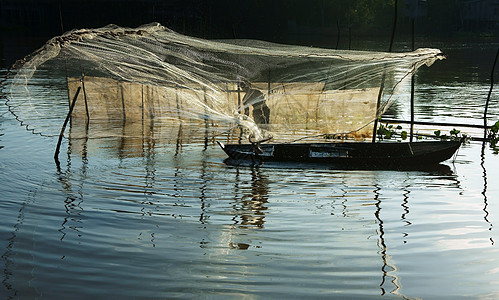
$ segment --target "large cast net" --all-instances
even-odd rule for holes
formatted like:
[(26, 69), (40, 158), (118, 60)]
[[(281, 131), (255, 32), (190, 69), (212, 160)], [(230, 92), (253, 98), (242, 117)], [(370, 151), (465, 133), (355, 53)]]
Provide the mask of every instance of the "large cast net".
[[(360, 138), (372, 135), (372, 124), (402, 93), (411, 74), (424, 64), (428, 65), (444, 57), (438, 49), (420, 49), (414, 52), (398, 53), (334, 50), (276, 44), (252, 40), (235, 40), (211, 41), (182, 35), (155, 23), (131, 29), (112, 25), (97, 29), (75, 30), (50, 40), (43, 47), (15, 65), (8, 83), (8, 106), (18, 119), (32, 129), (47, 135), (57, 134), (62, 120), (68, 112), (69, 105), (79, 88), (79, 93), (72, 116), (73, 120), (124, 120), (128, 122), (143, 120), (174, 124), (185, 123), (237, 132), (254, 142), (272, 137), (277, 143), (339, 135)], [(53, 95), (55, 89), (65, 95), (59, 98)]]

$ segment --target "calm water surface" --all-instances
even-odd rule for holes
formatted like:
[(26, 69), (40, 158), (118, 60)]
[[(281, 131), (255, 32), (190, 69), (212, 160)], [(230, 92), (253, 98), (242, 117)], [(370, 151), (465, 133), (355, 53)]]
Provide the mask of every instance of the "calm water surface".
[[(110, 298), (400, 298), (499, 298), (499, 184), (499, 156), (478, 142), (472, 142), (462, 147), (455, 158), (429, 171), (346, 171), (298, 165), (231, 166), (224, 164), (225, 156), (210, 136), (206, 143), (201, 129), (132, 124), (126, 127), (110, 124), (91, 124), (86, 135), (76, 126), (71, 128), (74, 138), (64, 140), (59, 170), (52, 159), (57, 138), (33, 134), (18, 123), (3, 104), (0, 108), (0, 231), (1, 274), (0, 299)], [(418, 75), (417, 94), (417, 119), (479, 123), (489, 86), (490, 65), (461, 58), (454, 62), (450, 59), (437, 65), (433, 78), (429, 70)], [(482, 57), (498, 48), (481, 46), (449, 49), (449, 57)], [(491, 107), (491, 121), (499, 119), (498, 94), (495, 90)], [(408, 119), (407, 105), (398, 103), (396, 117)], [(46, 121), (60, 127), (60, 116)]]

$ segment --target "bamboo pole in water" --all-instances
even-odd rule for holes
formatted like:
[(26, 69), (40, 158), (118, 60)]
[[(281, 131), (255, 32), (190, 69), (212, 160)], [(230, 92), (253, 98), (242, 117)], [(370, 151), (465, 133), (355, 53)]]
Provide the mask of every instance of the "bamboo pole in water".
[(141, 84), (141, 98), (142, 112), (141, 110), (142, 114), (142, 123), (144, 123), (144, 115), (145, 117), (144, 108), (145, 110), (144, 105), (144, 84)]
[[(411, 118), (410, 129), (410, 140), (408, 141), (412, 142), (413, 141), (414, 129), (414, 103), (415, 101), (414, 96), (415, 88), (414, 83), (415, 85), (414, 78), (414, 74), (412, 74), (411, 79), (411, 88), (410, 109)], [(416, 50), (415, 49), (415, 40), (414, 42), (415, 36), (415, 19), (414, 16), (411, 20), (411, 26), (412, 46), (412, 51)]]
[(59, 156), (60, 147), (62, 140), (63, 135), (68, 122), (71, 117), (72, 112), (74, 108), (76, 101), (82, 87), (78, 87), (72, 102), (68, 113), (61, 129), (61, 130), (56, 148), (55, 154), (54, 155), (54, 159), (57, 165), (59, 165), (58, 154)]
[[(385, 75), (384, 71), (382, 76), (381, 83), (381, 84), (378, 96), (376, 108), (376, 118), (374, 122), (373, 130), (372, 143), (376, 143), (376, 136), (377, 132), (378, 120), (377, 115), (381, 101), (382, 96), (384, 87)], [(394, 15), (392, 32), (391, 36), (390, 41), (388, 52), (391, 52), (393, 47), (393, 43), (395, 35), (397, 22), (398, 14), (398, 0), (395, 0), (394, 7)]]
[(203, 151), (205, 151), (207, 149), (209, 137), (209, 124), (207, 114), (208, 114), (207, 109), (208, 102), (207, 99), (207, 93), (206, 86), (203, 86), (203, 92), (204, 112), (204, 116), (203, 116), (205, 128), (204, 144), (204, 148)]
[(123, 123), (127, 122), (126, 121), (126, 109), (124, 96), (124, 88), (122, 84), (120, 85), (121, 95), (122, 113), (123, 119)]
[(486, 139), (487, 135), (487, 116), (488, 108), (492, 91), (493, 90), (494, 80), (494, 76), (495, 68), (499, 54), (499, 48), (498, 48), (493, 65), (491, 73), (491, 81), (490, 79), (491, 84), (490, 88), (486, 102), (483, 119), (484, 119), (484, 126), (483, 124), (484, 130), (484, 139)]
[(89, 120), (89, 111), (88, 107), (87, 96), (85, 86), (85, 82), (84, 80), (85, 76), (82, 72), (82, 79), (81, 79), (83, 91), (84, 97), (85, 105), (87, 120)]
[[(238, 103), (238, 109), (239, 113), (242, 113), (242, 108), (241, 95), (241, 91), (240, 84), (238, 81), (237, 85), (237, 89)], [(240, 131), (238, 142), (240, 144), (242, 143), (243, 133), (243, 128), (240, 124), (239, 127), (239, 133)]]

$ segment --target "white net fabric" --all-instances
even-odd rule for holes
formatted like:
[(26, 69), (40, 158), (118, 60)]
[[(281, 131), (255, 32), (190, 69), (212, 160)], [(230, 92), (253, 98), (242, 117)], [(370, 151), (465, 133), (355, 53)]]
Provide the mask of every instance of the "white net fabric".
[[(253, 141), (272, 137), (277, 142), (288, 142), (300, 139), (334, 135), (349, 135), (355, 137), (367, 137), (372, 134), (372, 124), (398, 96), (412, 73), (424, 64), (429, 65), (444, 55), (437, 49), (425, 49), (404, 53), (389, 53), (322, 49), (307, 47), (283, 45), (251, 40), (210, 41), (181, 35), (156, 23), (132, 29), (111, 25), (98, 29), (75, 30), (50, 40), (42, 48), (14, 66), (9, 84), (8, 106), (18, 119), (44, 134), (55, 134), (61, 127), (48, 125), (44, 120), (56, 116), (63, 118), (67, 112), (67, 98), (72, 99), (78, 87), (82, 87), (72, 118), (87, 118), (87, 110), (90, 119), (127, 120), (151, 119), (165, 123), (194, 122), (214, 124), (223, 123), (236, 130), (242, 129)], [(38, 92), (37, 86), (51, 84), (53, 89), (65, 90), (66, 101), (59, 98), (47, 104), (47, 95)], [(66, 110), (53, 109), (62, 105)]]

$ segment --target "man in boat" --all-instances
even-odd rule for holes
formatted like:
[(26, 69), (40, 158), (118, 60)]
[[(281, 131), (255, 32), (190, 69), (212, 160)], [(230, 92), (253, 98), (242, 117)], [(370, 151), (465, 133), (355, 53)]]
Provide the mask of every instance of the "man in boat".
[(270, 116), (270, 109), (266, 104), (266, 100), (264, 94), (260, 90), (252, 88), (250, 83), (246, 82), (241, 82), (240, 86), (243, 92), (245, 92), (245, 96), (243, 98), (243, 106), (246, 107), (244, 111), (245, 115), (249, 116), (249, 105), (252, 105), (253, 109), (253, 118), (256, 124), (265, 124), (265, 125), (269, 124)]

